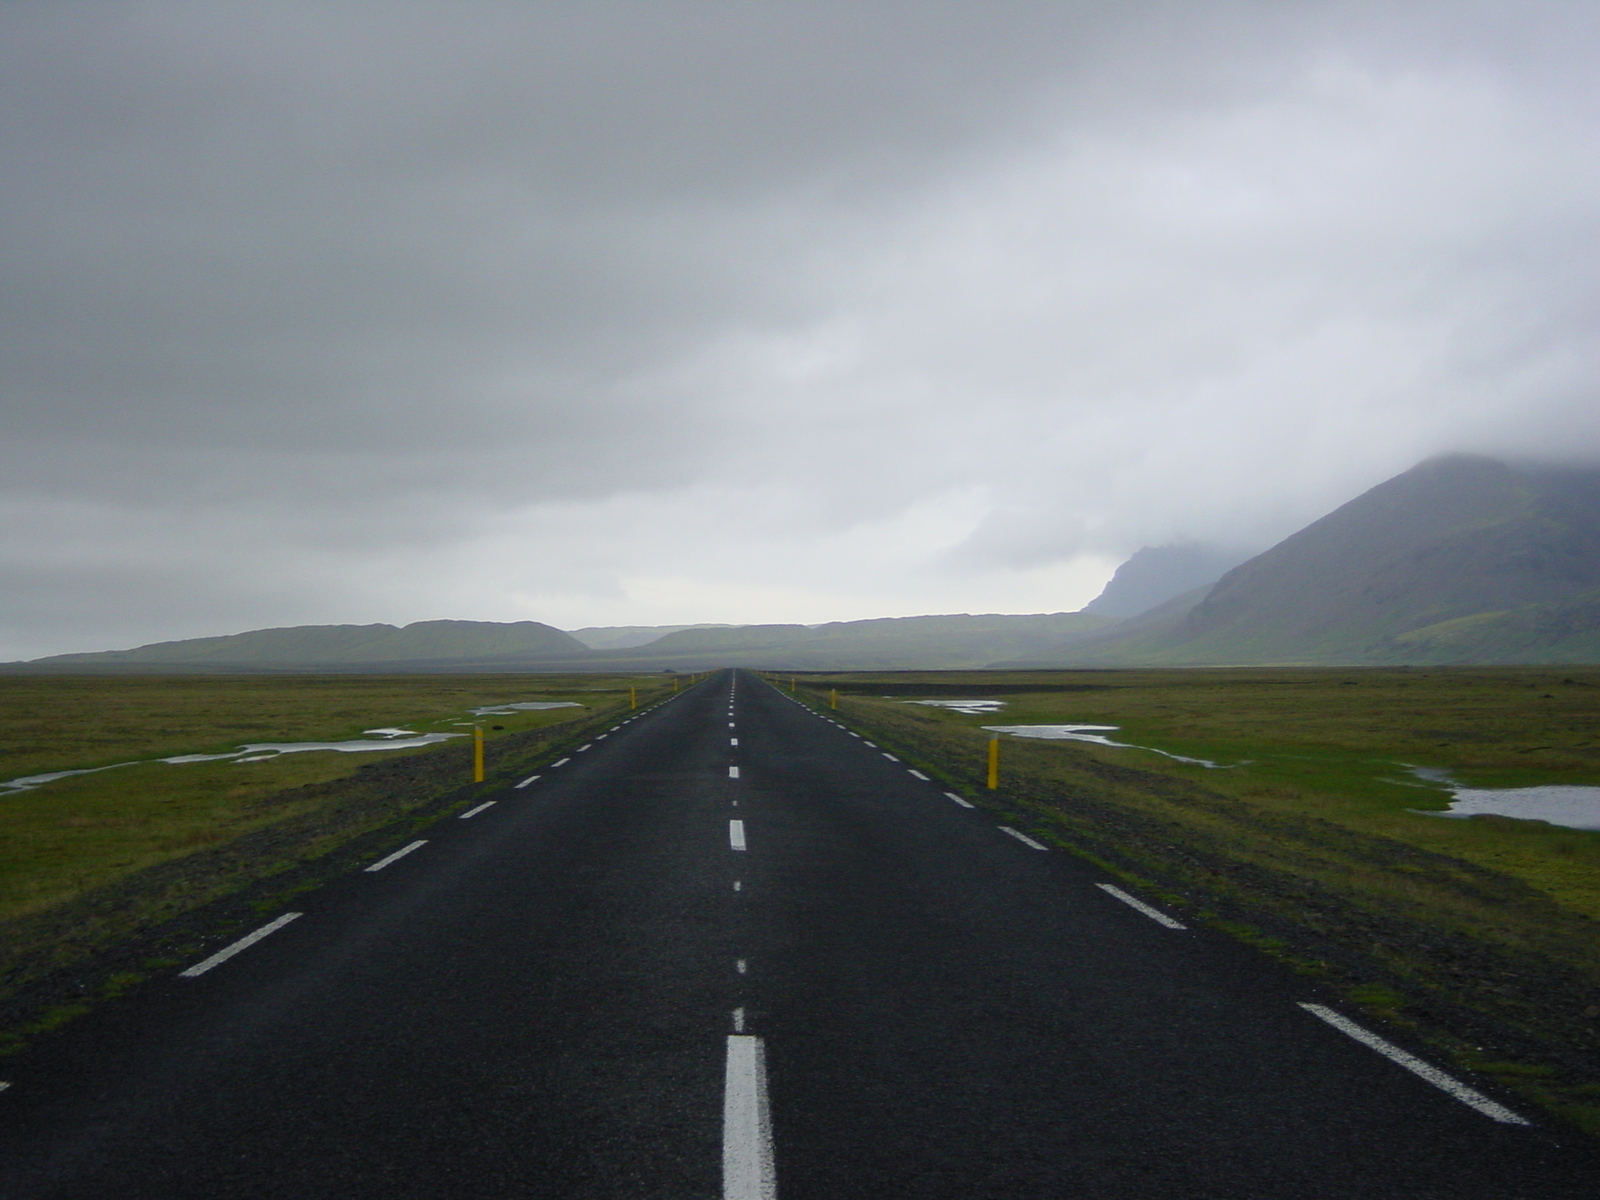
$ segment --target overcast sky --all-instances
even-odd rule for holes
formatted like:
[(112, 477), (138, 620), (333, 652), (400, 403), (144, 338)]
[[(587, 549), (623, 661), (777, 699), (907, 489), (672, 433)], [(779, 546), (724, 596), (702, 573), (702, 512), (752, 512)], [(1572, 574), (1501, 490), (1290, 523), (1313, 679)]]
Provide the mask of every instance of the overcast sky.
[(580, 625), (834, 620), (923, 613), (1075, 610), (1140, 545), (1186, 540), (1259, 549), (1426, 456), (1462, 450), (1521, 457), (1599, 458), (1600, 4), (1516, 2), (804, 2), (94, 3), (20, 1), (0, 6), (0, 596), (0, 659), (109, 648), (277, 625), (463, 618)]

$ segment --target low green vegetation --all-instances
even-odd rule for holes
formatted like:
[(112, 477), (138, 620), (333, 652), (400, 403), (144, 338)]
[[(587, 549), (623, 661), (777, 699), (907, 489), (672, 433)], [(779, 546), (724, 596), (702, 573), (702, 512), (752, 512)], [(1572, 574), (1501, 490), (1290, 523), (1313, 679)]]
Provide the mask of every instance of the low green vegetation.
[[(0, 676), (0, 780), (132, 763), (0, 795), (0, 922), (47, 909), (146, 869), (298, 817), (331, 802), (327, 785), (379, 760), (441, 753), (437, 748), (354, 753), (313, 751), (280, 755), (258, 762), (222, 761), (169, 764), (155, 760), (182, 755), (229, 753), (248, 743), (352, 740), (377, 727), (461, 735), (480, 724), (491, 747), (499, 739), (627, 706), (630, 685), (651, 697), (670, 685), (657, 678), (638, 680), (594, 675), (252, 676), (212, 677)], [(469, 710), (508, 701), (570, 701), (578, 706), (473, 717)], [(463, 736), (445, 745), (459, 748), (469, 740)]]
[[(1586, 1126), (1600, 1128), (1594, 1088), (1600, 1081), (1600, 833), (1502, 817), (1441, 818), (1451, 794), (1407, 768), (1442, 770), (1467, 787), (1600, 784), (1600, 668), (1542, 668), (1097, 670), (806, 675), (797, 680), (802, 696), (821, 706), (836, 692), (839, 714), (1054, 845), (1078, 853), (1205, 923), (1262, 949), (1341, 994), (1371, 1017), (1415, 1028), (1464, 1063), (1497, 1062), (1490, 1074)], [(987, 725), (1116, 725), (1109, 738), (1147, 749), (1003, 737), (1000, 789), (982, 787)], [(906, 702), (964, 697), (1004, 700), (1000, 711), (978, 716)], [(1166, 757), (1156, 751), (1219, 763), (1215, 769)]]

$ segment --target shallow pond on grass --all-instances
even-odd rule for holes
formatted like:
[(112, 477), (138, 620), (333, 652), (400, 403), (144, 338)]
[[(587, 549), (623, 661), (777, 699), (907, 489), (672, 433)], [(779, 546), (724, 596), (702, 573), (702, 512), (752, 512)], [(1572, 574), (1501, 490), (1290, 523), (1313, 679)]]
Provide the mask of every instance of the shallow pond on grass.
[(1443, 769), (1408, 766), (1410, 772), (1420, 778), (1449, 786), (1453, 799), (1448, 811), (1411, 810), (1422, 815), (1450, 818), (1466, 818), (1479, 815), (1496, 815), (1518, 819), (1537, 820), (1574, 829), (1600, 830), (1600, 787), (1581, 785), (1550, 785), (1497, 789), (1468, 788), (1460, 784)]
[(1104, 735), (1120, 728), (1113, 725), (1066, 724), (1040, 724), (1033, 725), (985, 726), (986, 731), (1010, 734), (1014, 736), (1047, 740), (1073, 740), (1120, 748), (1133, 748), (1155, 753), (1176, 761), (1202, 766), (1212, 769), (1225, 769), (1246, 764), (1221, 764), (1208, 760), (1183, 756), (1152, 747), (1114, 741)]

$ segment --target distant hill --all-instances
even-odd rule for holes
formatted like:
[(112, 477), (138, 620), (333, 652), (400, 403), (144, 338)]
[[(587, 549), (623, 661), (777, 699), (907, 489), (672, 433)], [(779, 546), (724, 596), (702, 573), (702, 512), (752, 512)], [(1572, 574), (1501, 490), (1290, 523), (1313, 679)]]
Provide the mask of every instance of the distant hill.
[(1224, 575), (1215, 585), (1163, 611), (1144, 614), (1098, 636), (1077, 640), (1026, 661), (1038, 665), (1169, 665), (1288, 663), (1541, 663), (1600, 661), (1600, 468), (1520, 467), (1470, 455), (1435, 459), (1386, 481)]
[(1181, 544), (1142, 548), (1121, 565), (1099, 595), (1083, 608), (1083, 612), (1120, 620), (1139, 615), (1180, 595), (1214, 583), (1225, 573), (1248, 558), (1249, 554), (1194, 544)]
[(685, 630), (607, 658), (619, 669), (653, 669), (702, 670), (716, 666), (743, 665), (776, 669), (946, 669), (981, 666), (999, 659), (1039, 652), (1110, 624), (1109, 618), (1081, 612), (1025, 615), (967, 614), (876, 619), (818, 625), (759, 625)]
[(589, 648), (596, 650), (609, 650), (624, 649), (649, 644), (664, 636), (684, 630), (699, 629), (728, 629), (737, 627), (725, 624), (694, 624), (690, 625), (600, 627), (590, 627), (569, 631), (570, 635)]
[(152, 644), (125, 651), (57, 655), (21, 664), (31, 668), (116, 669), (121, 668), (196, 668), (287, 669), (468, 660), (511, 657), (533, 659), (588, 654), (588, 648), (568, 634), (542, 623), (527, 621), (511, 623), (435, 620), (398, 627), (389, 624), (308, 626), (267, 629), (231, 635)]

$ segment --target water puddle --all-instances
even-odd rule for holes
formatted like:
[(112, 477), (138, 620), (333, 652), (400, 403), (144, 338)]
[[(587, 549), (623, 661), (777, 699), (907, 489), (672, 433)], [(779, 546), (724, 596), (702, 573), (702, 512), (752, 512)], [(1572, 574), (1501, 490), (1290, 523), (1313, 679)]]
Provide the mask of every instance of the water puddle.
[(989, 699), (926, 699), (904, 701), (909, 703), (943, 708), (966, 715), (986, 715), (997, 712), (1005, 706), (1005, 701)]
[(1247, 764), (1220, 764), (1207, 760), (1179, 755), (1152, 747), (1120, 742), (1106, 737), (1106, 733), (1115, 732), (1119, 727), (1113, 725), (1060, 724), (1046, 725), (984, 726), (986, 730), (1015, 736), (1051, 740), (1068, 740), (1088, 742), (1112, 747), (1138, 749), (1158, 754), (1173, 760), (1214, 769), (1229, 769)]
[(349, 753), (391, 750), (423, 747), (466, 735), (454, 733), (437, 733), (399, 737), (412, 732), (401, 730), (370, 730), (386, 734), (382, 739), (356, 739), (338, 742), (251, 743), (229, 753), (180, 755), (151, 760), (137, 760), (94, 768), (63, 771), (18, 778), (0, 783), (0, 795), (24, 791), (61, 779), (150, 762), (177, 764), (218, 761), (251, 762), (264, 761), (292, 753), (327, 750)]
[(537, 711), (568, 707), (584, 707), (576, 702), (535, 701), (533, 702), (519, 702), (475, 708), (468, 710), (475, 715), (509, 715), (517, 711)]
[(1498, 789), (1479, 789), (1462, 786), (1446, 770), (1409, 766), (1408, 770), (1421, 779), (1445, 785), (1450, 789), (1453, 799), (1448, 811), (1410, 810), (1428, 816), (1450, 818), (1466, 818), (1478, 815), (1494, 815), (1527, 820), (1536, 820), (1574, 829), (1600, 830), (1600, 786), (1574, 785), (1551, 785)]

